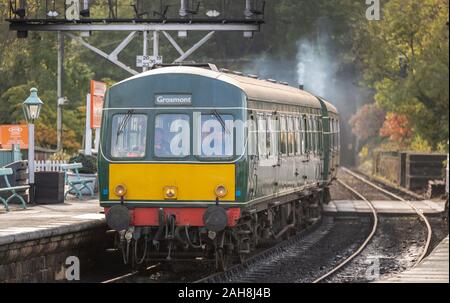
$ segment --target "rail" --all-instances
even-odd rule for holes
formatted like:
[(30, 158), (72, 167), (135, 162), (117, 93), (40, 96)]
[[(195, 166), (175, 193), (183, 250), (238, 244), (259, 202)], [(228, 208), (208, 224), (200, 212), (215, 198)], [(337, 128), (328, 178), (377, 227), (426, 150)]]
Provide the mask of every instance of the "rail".
[(341, 169), (354, 177), (378, 190), (391, 197), (405, 203), (413, 209), (419, 216), (426, 226), (427, 230), (427, 238), (425, 246), (423, 251), (421, 255), (416, 262), (414, 266), (416, 266), (424, 259), (427, 254), (429, 250), (430, 245), (432, 236), (432, 228), (428, 220), (421, 210), (416, 207), (410, 202), (397, 195), (390, 192), (371, 182), (367, 180), (363, 177), (344, 167), (341, 168)]

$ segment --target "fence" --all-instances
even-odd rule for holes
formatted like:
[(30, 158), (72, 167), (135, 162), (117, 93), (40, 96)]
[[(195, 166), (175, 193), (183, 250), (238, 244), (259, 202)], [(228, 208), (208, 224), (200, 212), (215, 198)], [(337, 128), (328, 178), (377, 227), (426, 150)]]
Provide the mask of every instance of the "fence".
[(41, 171), (62, 172), (61, 165), (63, 164), (67, 164), (67, 161), (65, 160), (38, 160), (36, 161), (35, 162), (35, 170), (39, 172), (40, 171)]
[(2, 167), (14, 162), (22, 160), (22, 155), (19, 149), (18, 150), (18, 146), (15, 146), (13, 150), (8, 150), (0, 149), (0, 167)]
[(375, 153), (374, 174), (384, 177), (392, 182), (411, 190), (423, 190), (427, 188), (429, 180), (445, 180), (445, 168), (444, 163), (447, 158), (447, 154), (429, 153), (401, 152), (383, 152)]

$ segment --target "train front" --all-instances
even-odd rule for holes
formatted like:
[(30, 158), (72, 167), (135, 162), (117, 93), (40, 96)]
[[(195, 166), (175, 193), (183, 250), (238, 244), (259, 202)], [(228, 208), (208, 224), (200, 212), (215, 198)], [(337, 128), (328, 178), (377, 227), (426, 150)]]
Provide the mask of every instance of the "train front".
[(123, 81), (110, 88), (106, 98), (102, 124), (99, 162), (100, 204), (105, 208), (106, 222), (110, 228), (117, 231), (119, 236), (118, 244), (127, 263), (140, 264), (149, 259), (173, 259), (212, 258), (218, 250), (231, 243), (227, 238), (232, 236), (231, 232), (241, 215), (241, 206), (247, 195), (247, 179), (244, 126), (246, 98), (240, 89), (230, 83), (216, 79), (218, 73), (198, 68), (174, 67), (154, 70)]

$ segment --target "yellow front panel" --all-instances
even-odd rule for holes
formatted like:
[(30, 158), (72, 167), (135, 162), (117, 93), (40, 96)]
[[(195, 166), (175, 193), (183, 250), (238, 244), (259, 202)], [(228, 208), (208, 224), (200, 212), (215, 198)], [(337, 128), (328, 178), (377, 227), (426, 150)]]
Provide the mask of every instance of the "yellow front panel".
[(216, 197), (214, 192), (217, 185), (224, 185), (228, 190), (227, 195), (220, 201), (235, 201), (235, 164), (110, 164), (109, 169), (109, 198), (112, 200), (119, 200), (114, 194), (114, 187), (119, 184), (124, 184), (127, 188), (126, 200), (165, 200), (164, 195), (164, 188), (173, 186), (177, 188), (177, 200), (184, 201), (214, 201)]

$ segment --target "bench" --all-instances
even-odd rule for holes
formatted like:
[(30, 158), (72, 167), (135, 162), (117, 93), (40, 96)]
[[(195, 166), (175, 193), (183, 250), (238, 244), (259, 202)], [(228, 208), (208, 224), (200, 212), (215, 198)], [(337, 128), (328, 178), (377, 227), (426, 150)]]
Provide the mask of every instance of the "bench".
[(4, 204), (6, 211), (9, 211), (9, 207), (8, 204), (15, 196), (19, 199), (22, 204), (22, 208), (26, 210), (26, 205), (25, 201), (22, 196), (21, 196), (15, 191), (20, 190), (24, 190), (29, 189), (30, 185), (16, 186), (11, 186), (7, 177), (13, 174), (13, 172), (12, 168), (0, 168), (0, 177), (3, 177), (6, 185), (6, 187), (2, 188), (0, 188), (0, 193), (5, 192), (10, 192), (11, 194), (6, 199), (2, 197), (0, 197), (0, 201)]
[[(82, 200), (83, 193), (82, 192), (83, 189), (88, 189), (91, 195), (94, 196), (94, 189), (96, 178), (91, 178), (81, 177), (78, 170), (83, 167), (81, 163), (74, 163), (70, 164), (62, 164), (61, 167), (65, 174), (65, 184), (69, 186), (68, 190), (65, 192), (64, 199), (66, 199), (68, 193), (75, 193), (79, 200)], [(71, 171), (75, 173), (75, 180), (69, 180), (68, 173)], [(89, 186), (90, 183), (93, 186)]]

